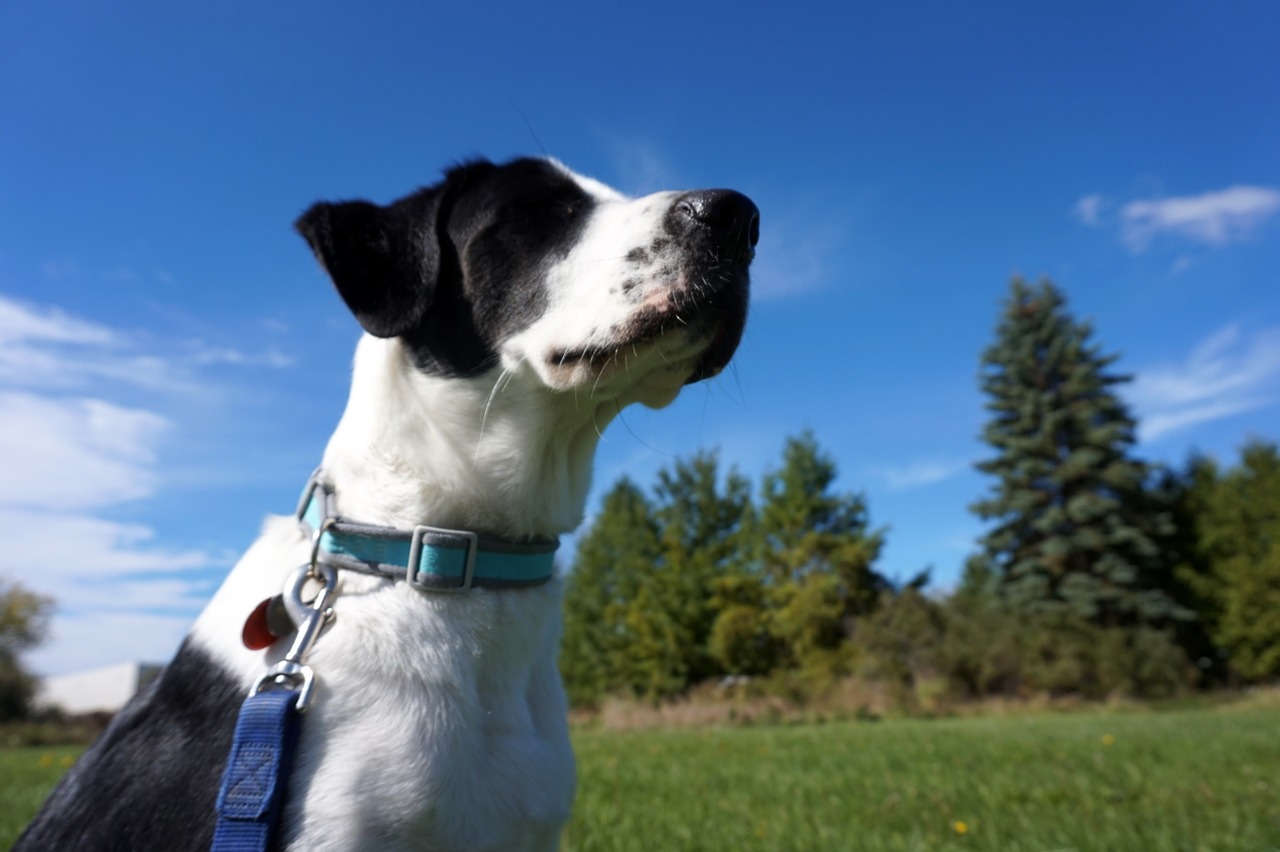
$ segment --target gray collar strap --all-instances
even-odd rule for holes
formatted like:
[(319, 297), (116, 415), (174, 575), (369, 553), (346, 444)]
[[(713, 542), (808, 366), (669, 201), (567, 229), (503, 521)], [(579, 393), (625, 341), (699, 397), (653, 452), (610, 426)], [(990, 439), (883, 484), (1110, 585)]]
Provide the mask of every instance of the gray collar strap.
[(301, 498), (296, 514), (299, 524), (311, 535), (319, 534), (316, 551), (318, 560), (339, 568), (404, 580), (423, 591), (456, 592), (476, 587), (517, 588), (544, 584), (554, 576), (554, 553), (560, 543), (555, 539), (521, 542), (479, 536), (476, 532), (420, 525), (409, 531), (357, 522), (335, 515), (333, 489), (324, 481), (320, 470), (311, 477)]

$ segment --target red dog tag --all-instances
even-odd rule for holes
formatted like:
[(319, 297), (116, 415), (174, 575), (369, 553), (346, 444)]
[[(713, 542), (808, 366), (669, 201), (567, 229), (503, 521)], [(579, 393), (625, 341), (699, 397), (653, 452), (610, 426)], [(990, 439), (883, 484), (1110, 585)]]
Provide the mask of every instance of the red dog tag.
[(246, 621), (242, 633), (242, 640), (245, 646), (251, 650), (259, 650), (269, 647), (277, 638), (271, 631), (268, 625), (268, 613), (273, 599), (265, 599), (251, 612)]

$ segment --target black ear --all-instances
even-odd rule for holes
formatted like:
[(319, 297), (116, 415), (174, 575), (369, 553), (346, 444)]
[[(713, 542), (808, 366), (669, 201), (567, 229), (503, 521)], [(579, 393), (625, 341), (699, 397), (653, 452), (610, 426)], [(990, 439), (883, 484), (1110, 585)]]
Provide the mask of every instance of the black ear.
[(363, 201), (315, 204), (295, 222), (295, 229), (305, 238), (332, 280), (344, 301), (365, 330), (378, 337), (398, 337), (416, 326), (434, 301), (441, 264), (436, 220), (440, 194), (434, 190), (425, 190), (386, 207)]

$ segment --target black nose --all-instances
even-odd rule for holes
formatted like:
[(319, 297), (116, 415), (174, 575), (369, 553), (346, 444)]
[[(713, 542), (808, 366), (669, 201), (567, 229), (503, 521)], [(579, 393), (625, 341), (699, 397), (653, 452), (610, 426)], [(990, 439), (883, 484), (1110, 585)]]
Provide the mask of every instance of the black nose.
[(726, 259), (734, 259), (749, 262), (759, 238), (759, 211), (755, 204), (743, 194), (730, 190), (717, 189), (695, 191), (684, 194), (676, 200), (673, 210), (676, 218), (687, 230), (704, 234)]

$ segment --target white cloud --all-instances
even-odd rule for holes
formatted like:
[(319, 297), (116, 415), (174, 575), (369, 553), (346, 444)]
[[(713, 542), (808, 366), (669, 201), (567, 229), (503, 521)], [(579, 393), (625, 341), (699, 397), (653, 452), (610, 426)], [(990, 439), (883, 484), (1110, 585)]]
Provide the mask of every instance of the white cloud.
[(926, 460), (911, 463), (903, 466), (884, 469), (881, 473), (891, 490), (900, 491), (924, 487), (944, 481), (971, 469), (973, 462), (966, 460)]
[(1136, 200), (1125, 204), (1120, 210), (1122, 237), (1127, 246), (1134, 252), (1144, 251), (1157, 235), (1168, 234), (1213, 247), (1218, 247), (1245, 239), (1263, 222), (1280, 211), (1280, 190), (1268, 187), (1240, 185), (1192, 196)]
[(250, 368), (289, 368), (295, 359), (273, 347), (257, 353), (194, 339), (163, 353), (142, 352), (140, 342), (126, 334), (99, 324), (73, 317), (53, 308), (32, 306), (0, 296), (0, 385), (43, 391), (78, 389), (92, 386), (98, 391), (103, 380), (151, 392), (170, 393), (197, 393), (205, 389), (195, 373), (198, 368), (220, 365)]
[(633, 195), (642, 195), (660, 191), (680, 189), (680, 183), (663, 155), (655, 145), (643, 139), (608, 136), (604, 141), (613, 161), (614, 172), (618, 175), (617, 183), (622, 190)]
[[(56, 606), (50, 640), (26, 658), (36, 672), (48, 674), (131, 660), (164, 660), (182, 634), (180, 630), (160, 643), (149, 625), (158, 610), (168, 614), (161, 620), (172, 628), (189, 624), (211, 592), (208, 569), (219, 567), (222, 561), (196, 549), (177, 550), (157, 546), (155, 530), (145, 525), (119, 523), (83, 514), (0, 508), (0, 527), (6, 530), (4, 554), (0, 559), (0, 574), (53, 599)], [(100, 633), (87, 627), (107, 618), (115, 625), (113, 634)]]
[(1090, 226), (1094, 226), (1099, 224), (1104, 201), (1103, 195), (1094, 194), (1080, 198), (1072, 208), (1073, 214), (1083, 223)]
[(1153, 441), (1169, 433), (1275, 404), (1280, 393), (1280, 327), (1264, 329), (1247, 338), (1235, 324), (1219, 329), (1197, 345), (1182, 363), (1157, 365), (1137, 372), (1135, 381), (1126, 394), (1140, 416), (1140, 435), (1143, 441)]
[(234, 348), (210, 346), (200, 341), (194, 341), (192, 345), (191, 359), (198, 365), (222, 365), (255, 367), (286, 368), (294, 365), (294, 359), (274, 348), (258, 353), (248, 353)]
[[(100, 581), (108, 578), (172, 572), (215, 566), (218, 562), (206, 552), (195, 550), (167, 550), (154, 547), (155, 531), (146, 525), (119, 523), (83, 514), (17, 509), (0, 509), (0, 521), (8, 532), (1, 570), (48, 589), (55, 586), (62, 588), (82, 580)], [(126, 600), (116, 596), (110, 603), (118, 606)]]
[[(158, 497), (160, 448), (173, 423), (156, 409), (172, 404), (174, 394), (207, 390), (196, 370), (203, 365), (284, 366), (288, 358), (275, 350), (254, 357), (231, 347), (179, 346), (164, 341), (144, 352), (145, 339), (47, 306), (32, 305), (0, 296), (0, 519), (5, 534), (0, 573), (56, 600), (52, 640), (27, 659), (42, 674), (133, 659), (162, 659), (169, 654), (211, 589), (211, 570), (226, 561), (201, 549), (169, 546), (150, 524), (117, 521), (103, 515), (126, 504)], [(139, 390), (149, 403), (138, 405)]]
[(56, 308), (40, 308), (26, 305), (0, 296), (0, 344), (18, 341), (46, 341), (60, 343), (108, 345), (118, 342), (116, 334), (104, 326), (71, 317)]
[(773, 225), (762, 229), (761, 239), (751, 271), (751, 296), (753, 301), (789, 298), (818, 290), (828, 282), (833, 264), (832, 258), (847, 237), (829, 225), (800, 231), (800, 235), (790, 234), (786, 226)]
[(0, 386), (19, 387), (42, 390), (80, 388), (105, 380), (151, 391), (188, 391), (194, 389), (194, 382), (188, 373), (170, 359), (148, 354), (139, 354), (124, 334), (97, 323), (70, 316), (56, 308), (31, 306), (0, 295)]
[(0, 505), (62, 510), (98, 507), (151, 495), (156, 480), (150, 464), (154, 461), (153, 445), (170, 423), (154, 412), (126, 408), (96, 399), (59, 399), (39, 397), (27, 392), (0, 392), (0, 433), (8, 437), (0, 445)]

